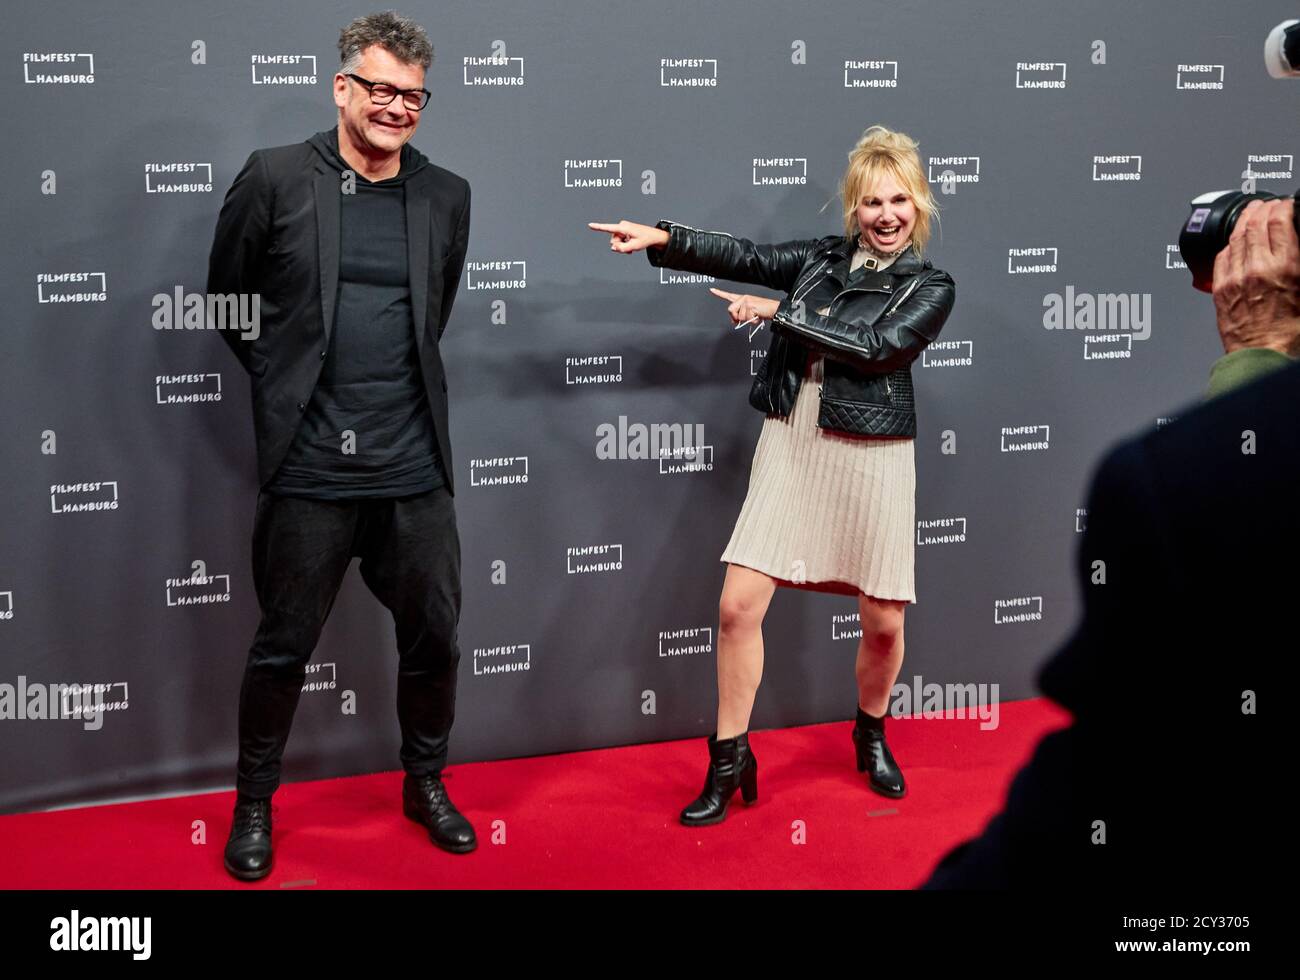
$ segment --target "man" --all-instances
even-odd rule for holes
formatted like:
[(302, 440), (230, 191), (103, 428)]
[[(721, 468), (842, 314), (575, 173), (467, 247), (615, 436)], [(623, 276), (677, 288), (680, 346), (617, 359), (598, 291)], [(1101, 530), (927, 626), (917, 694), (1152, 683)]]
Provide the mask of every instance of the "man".
[(271, 796), (280, 783), (281, 761), (308, 663), (352, 556), (359, 557), (363, 581), (394, 617), (399, 658), (397, 697), (405, 814), (425, 825), (434, 844), (460, 854), (477, 846), (473, 828), (451, 803), (441, 780), (454, 713), (461, 586), (445, 376), (439, 348), (463, 270), (470, 219), (470, 188), (462, 177), (434, 165), (410, 145), (430, 93), (422, 88), (433, 50), (421, 26), (390, 12), (356, 19), (339, 36), (341, 67), (333, 82), (338, 126), (297, 144), (254, 151), (225, 196), (209, 261), (208, 294), (255, 294), (261, 299), (259, 331), (220, 331), (250, 374), (260, 485), (253, 537), (253, 571), (261, 618), (247, 661), (240, 695), (237, 799), (225, 856), (226, 870), (243, 881), (264, 877), (272, 869)]
[(1225, 355), (1213, 367), (1209, 400), (1161, 429), (1126, 441), (1109, 453), (1098, 468), (1088, 500), (1088, 525), (1075, 562), (1084, 593), (1084, 617), (1071, 639), (1042, 669), (1038, 683), (1047, 696), (1073, 712), (1073, 725), (1044, 737), (1008, 792), (1006, 805), (979, 836), (947, 853), (923, 888), (1160, 888), (1162, 893), (1188, 895), (1217, 885), (1216, 899), (1276, 876), (1276, 854), (1285, 847), (1280, 748), (1265, 720), (1287, 710), (1279, 675), (1294, 647), (1294, 560), (1300, 549), (1300, 526), (1293, 514), (1300, 477), (1300, 335), (1300, 253), (1290, 200), (1250, 203), (1215, 263), (1213, 294)]

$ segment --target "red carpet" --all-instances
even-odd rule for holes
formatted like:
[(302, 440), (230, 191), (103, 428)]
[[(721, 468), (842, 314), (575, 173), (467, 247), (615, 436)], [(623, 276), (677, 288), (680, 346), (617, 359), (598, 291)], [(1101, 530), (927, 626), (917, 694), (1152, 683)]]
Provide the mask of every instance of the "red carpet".
[[(979, 832), (1001, 805), (1010, 780), (1043, 734), (1068, 723), (1068, 714), (1042, 698), (1001, 704), (998, 729), (981, 732), (978, 719), (890, 720), (890, 744), (908, 781), (908, 796), (896, 802), (871, 793), (855, 769), (849, 721), (753, 733), (750, 740), (759, 764), (759, 802), (750, 809), (736, 796), (722, 825), (691, 829), (678, 824), (677, 813), (701, 788), (708, 758), (701, 739), (449, 767), (444, 777), (453, 799), (475, 826), (480, 846), (471, 855), (449, 855), (429, 844), (424, 828), (400, 815), (401, 772), (283, 785), (276, 795), (273, 813), (276, 862), (271, 875), (254, 885), (237, 883), (224, 872), (221, 857), (234, 800), (232, 791), (154, 801), (0, 817), (0, 887), (9, 888), (666, 888), (907, 888), (918, 885), (950, 846)], [(206, 843), (192, 843), (194, 821), (205, 823)], [(796, 821), (802, 822), (805, 843), (795, 843)]]

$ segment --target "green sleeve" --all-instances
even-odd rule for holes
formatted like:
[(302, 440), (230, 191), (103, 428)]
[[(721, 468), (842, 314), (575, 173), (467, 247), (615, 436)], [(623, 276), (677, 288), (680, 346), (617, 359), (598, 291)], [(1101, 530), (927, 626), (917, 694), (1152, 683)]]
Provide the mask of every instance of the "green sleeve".
[(1245, 348), (1224, 355), (1217, 360), (1211, 369), (1207, 398), (1213, 398), (1248, 383), (1273, 371), (1293, 363), (1293, 359), (1283, 353), (1267, 348)]

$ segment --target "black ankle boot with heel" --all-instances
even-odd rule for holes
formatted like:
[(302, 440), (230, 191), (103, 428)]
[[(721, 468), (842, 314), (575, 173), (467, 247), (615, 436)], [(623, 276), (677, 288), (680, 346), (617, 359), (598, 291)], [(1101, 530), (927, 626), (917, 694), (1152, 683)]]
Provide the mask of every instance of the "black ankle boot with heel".
[(878, 718), (867, 713), (858, 706), (856, 722), (852, 735), (856, 751), (858, 772), (869, 772), (869, 787), (877, 793), (892, 798), (901, 798), (906, 794), (906, 788), (902, 773), (894, 759), (886, 742), (884, 732), (885, 717)]
[(717, 740), (716, 732), (708, 737), (710, 761), (702, 793), (696, 800), (683, 809), (680, 816), (682, 824), (693, 826), (716, 824), (725, 818), (729, 801), (738, 788), (746, 805), (752, 805), (757, 799), (757, 764), (749, 745), (747, 732), (725, 740)]

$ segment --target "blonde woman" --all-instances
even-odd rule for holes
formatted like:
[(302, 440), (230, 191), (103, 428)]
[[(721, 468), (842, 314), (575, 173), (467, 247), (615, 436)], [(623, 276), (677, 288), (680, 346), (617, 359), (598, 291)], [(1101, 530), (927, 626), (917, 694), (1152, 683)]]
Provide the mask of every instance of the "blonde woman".
[(688, 826), (718, 823), (738, 788), (747, 804), (757, 800), (757, 766), (747, 731), (763, 665), (762, 621), (777, 586), (857, 596), (862, 630), (856, 658), (857, 716), (853, 736), (858, 766), (875, 792), (898, 799), (906, 793), (904, 778), (885, 740), (884, 721), (903, 655), (904, 609), (914, 600), (915, 420), (910, 364), (938, 335), (955, 302), (954, 279), (922, 257), (937, 211), (912, 138), (874, 125), (856, 142), (840, 185), (845, 234), (768, 245), (663, 220), (656, 225), (590, 223), (592, 230), (609, 233), (611, 250), (625, 254), (645, 250), (651, 264), (762, 286), (787, 294), (783, 300), (711, 289), (726, 302), (733, 324), (770, 320), (772, 345), (753, 382), (749, 402), (766, 415), (754, 455), (747, 496), (722, 559), (727, 569), (719, 606), (717, 730), (708, 739), (710, 761), (703, 791), (679, 816)]

